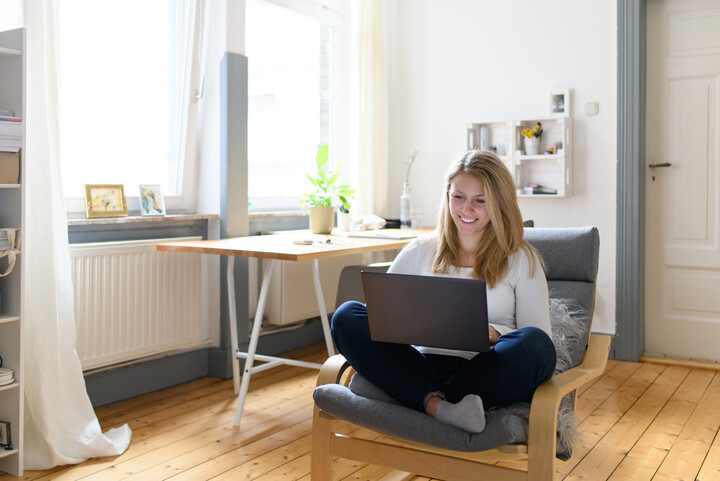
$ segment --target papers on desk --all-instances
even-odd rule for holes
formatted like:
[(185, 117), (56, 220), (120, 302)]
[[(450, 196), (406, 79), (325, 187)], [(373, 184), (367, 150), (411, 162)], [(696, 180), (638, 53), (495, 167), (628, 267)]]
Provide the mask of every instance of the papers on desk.
[(416, 238), (418, 234), (410, 233), (406, 233), (394, 231), (390, 232), (381, 230), (370, 230), (366, 231), (350, 231), (342, 235), (347, 235), (348, 237), (365, 238), (374, 238), (397, 239), (395, 240)]

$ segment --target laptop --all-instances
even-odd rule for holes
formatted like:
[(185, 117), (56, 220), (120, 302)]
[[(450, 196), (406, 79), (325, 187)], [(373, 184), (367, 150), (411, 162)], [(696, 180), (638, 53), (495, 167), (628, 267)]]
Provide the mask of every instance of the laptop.
[(462, 278), (414, 275), (361, 271), (363, 285), (372, 340), (377, 341), (481, 352), (489, 352), (489, 341), (486, 283), (482, 280)]

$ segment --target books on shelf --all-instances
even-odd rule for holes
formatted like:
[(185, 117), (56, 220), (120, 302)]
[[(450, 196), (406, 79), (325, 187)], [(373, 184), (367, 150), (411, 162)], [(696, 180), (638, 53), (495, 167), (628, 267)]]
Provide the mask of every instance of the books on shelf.
[(23, 131), (23, 121), (18, 117), (0, 116), (0, 152), (18, 152), (21, 147)]
[(555, 189), (554, 189), (536, 184), (529, 184), (524, 188), (523, 193), (526, 195), (555, 195), (559, 192)]

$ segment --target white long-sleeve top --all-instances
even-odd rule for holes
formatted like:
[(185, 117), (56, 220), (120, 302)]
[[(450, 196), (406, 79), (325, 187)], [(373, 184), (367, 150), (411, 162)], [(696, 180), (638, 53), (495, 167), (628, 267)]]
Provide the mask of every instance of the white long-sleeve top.
[[(549, 300), (547, 283), (542, 266), (535, 260), (534, 271), (531, 276), (531, 260), (523, 249), (519, 249), (508, 257), (508, 269), (504, 278), (496, 283), (492, 289), (488, 288), (487, 295), (488, 316), (490, 325), (503, 335), (520, 328), (532, 326), (542, 329), (551, 337), (551, 327), (549, 317)], [(432, 233), (418, 238), (409, 243), (397, 256), (387, 272), (393, 273), (472, 278), (473, 268), (450, 268), (447, 274), (433, 273), (432, 266), (437, 240), (436, 234)], [(437, 348), (421, 347), (421, 352), (459, 356), (469, 359), (478, 353)]]

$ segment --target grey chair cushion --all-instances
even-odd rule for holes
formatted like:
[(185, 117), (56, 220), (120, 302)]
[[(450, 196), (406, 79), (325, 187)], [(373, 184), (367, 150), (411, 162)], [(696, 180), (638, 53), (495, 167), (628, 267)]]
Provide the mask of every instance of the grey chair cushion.
[(548, 281), (557, 280), (590, 282), (594, 284), (598, 269), (599, 235), (596, 227), (582, 227), (580, 228), (524, 228), (524, 239), (528, 242), (540, 253), (546, 264), (546, 276)]
[(520, 442), (527, 438), (527, 434), (524, 422), (519, 416), (499, 414), (487, 414), (485, 432), (477, 434), (473, 434), (445, 423), (440, 422), (423, 413), (401, 406), (382, 402), (356, 395), (344, 386), (336, 384), (326, 384), (316, 388), (313, 393), (313, 398), (318, 408), (336, 417), (381, 433), (419, 443), (447, 449), (469, 452), (491, 449), (500, 445)]

